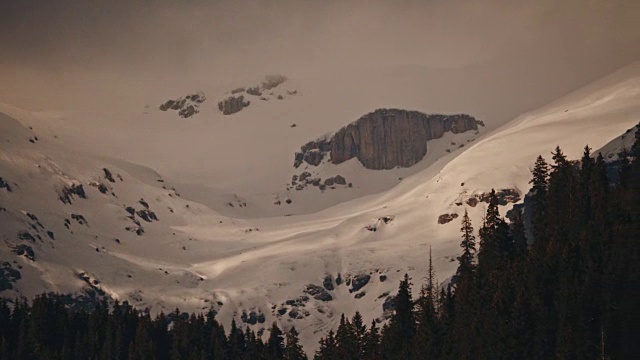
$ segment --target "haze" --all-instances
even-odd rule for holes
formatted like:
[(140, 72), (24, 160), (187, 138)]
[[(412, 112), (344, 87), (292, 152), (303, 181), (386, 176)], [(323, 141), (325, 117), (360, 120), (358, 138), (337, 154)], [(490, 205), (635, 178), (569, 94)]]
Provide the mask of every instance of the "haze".
[(390, 72), (408, 66), (418, 66), (437, 71), (443, 68), (463, 69), (470, 74), (491, 73), (490, 79), (475, 90), (486, 92), (502, 83), (519, 84), (524, 95), (532, 99), (512, 109), (508, 116), (514, 115), (572, 90), (640, 58), (640, 3), (634, 0), (550, 1), (365, 1), (145, 1), (3, 0), (0, 6), (0, 101), (32, 110), (71, 110), (112, 107), (116, 103), (140, 106), (145, 101), (159, 101), (158, 92), (174, 94), (212, 84), (236, 83), (271, 73), (282, 73), (294, 78), (334, 76), (355, 71)]

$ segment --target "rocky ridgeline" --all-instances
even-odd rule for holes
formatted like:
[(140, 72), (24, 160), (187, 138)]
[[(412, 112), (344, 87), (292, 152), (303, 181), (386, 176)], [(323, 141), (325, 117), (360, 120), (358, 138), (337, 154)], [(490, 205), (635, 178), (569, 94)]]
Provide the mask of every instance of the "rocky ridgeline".
[(397, 167), (409, 167), (420, 161), (427, 154), (427, 141), (442, 137), (445, 133), (450, 132), (455, 134), (478, 129), (478, 125), (484, 126), (482, 122), (469, 115), (464, 114), (450, 115), (429, 115), (421, 112), (396, 109), (379, 109), (361, 117), (356, 121), (338, 130), (332, 137), (309, 142), (301, 147), (301, 151), (295, 154), (294, 167), (299, 167), (304, 162), (314, 166), (318, 165), (328, 156), (330, 163), (339, 164), (356, 157), (364, 167), (370, 169), (391, 169)]
[(194, 94), (187, 95), (173, 100), (169, 100), (159, 106), (160, 111), (165, 111), (172, 110), (177, 111), (179, 116), (183, 118), (188, 118), (200, 112), (199, 108), (202, 103), (206, 100), (205, 94), (199, 91)]

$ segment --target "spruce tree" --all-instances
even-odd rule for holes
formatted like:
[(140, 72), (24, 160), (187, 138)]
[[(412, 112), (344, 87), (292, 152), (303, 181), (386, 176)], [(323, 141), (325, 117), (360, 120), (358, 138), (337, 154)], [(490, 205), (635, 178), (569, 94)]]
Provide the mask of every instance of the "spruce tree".
[(544, 241), (546, 238), (546, 220), (548, 184), (549, 171), (549, 167), (544, 158), (539, 154), (532, 171), (533, 176), (529, 183), (532, 184), (531, 194), (533, 213), (532, 218), (533, 226), (532, 233), (534, 239), (540, 239), (536, 244), (534, 241), (534, 248), (539, 252), (543, 251), (544, 247)]
[(380, 359), (380, 355), (381, 356), (379, 347), (380, 345), (380, 335), (379, 330), (374, 319), (371, 324), (368, 330), (365, 335), (363, 352), (362, 359), (368, 359), (375, 360)]
[(295, 328), (296, 327), (291, 327), (286, 333), (286, 340), (285, 353), (284, 360), (307, 360), (307, 357), (302, 347), (299, 343), (298, 335), (299, 335)]
[(235, 319), (232, 319), (231, 325), (228, 337), (228, 342), (230, 351), (229, 352), (229, 357), (238, 359), (241, 358), (246, 346), (245, 341), (245, 336), (243, 332), (238, 328), (236, 324)]
[(521, 211), (515, 211), (510, 224), (511, 237), (512, 237), (514, 245), (514, 257), (518, 259), (519, 263), (524, 264), (528, 249), (525, 225), (524, 224), (523, 216)]
[(592, 207), (591, 200), (592, 180), (595, 166), (595, 162), (591, 155), (591, 149), (589, 146), (585, 146), (581, 161), (579, 173), (580, 181), (580, 187), (579, 189), (582, 203), (581, 205), (582, 209), (581, 220), (582, 224), (587, 224), (591, 218)]
[(461, 229), (462, 239), (460, 246), (463, 250), (462, 255), (458, 257), (459, 264), (457, 272), (457, 278), (462, 278), (471, 276), (474, 268), (474, 258), (476, 251), (476, 246), (474, 230), (466, 209), (463, 217)]
[(354, 360), (359, 359), (360, 355), (359, 348), (359, 342), (354, 328), (347, 318), (342, 314), (335, 338), (338, 358), (348, 360)]
[(352, 318), (351, 322), (355, 335), (357, 343), (357, 349), (360, 358), (362, 358), (364, 352), (367, 329), (366, 325), (364, 323), (363, 318), (359, 311), (357, 311)]
[(498, 200), (494, 189), (493, 188), (489, 196), (489, 200), (483, 225), (479, 230), (480, 246), (478, 253), (478, 265), (488, 269), (498, 267), (501, 261), (500, 256), (500, 231), (504, 231), (504, 228), (501, 228), (503, 221), (500, 217), (498, 206)]
[(407, 359), (411, 353), (411, 346), (415, 332), (415, 325), (414, 306), (411, 293), (411, 283), (408, 274), (405, 274), (404, 278), (400, 283), (397, 295), (394, 300), (394, 313), (389, 322), (388, 330), (383, 338), (383, 354), (386, 359)]
[(340, 360), (337, 353), (337, 349), (336, 342), (333, 330), (330, 330), (326, 337), (321, 338), (319, 347), (314, 357), (315, 360)]
[(266, 360), (278, 360), (283, 359), (284, 355), (284, 350), (285, 348), (283, 334), (276, 322), (273, 322), (270, 333), (269, 337), (266, 344), (265, 351)]

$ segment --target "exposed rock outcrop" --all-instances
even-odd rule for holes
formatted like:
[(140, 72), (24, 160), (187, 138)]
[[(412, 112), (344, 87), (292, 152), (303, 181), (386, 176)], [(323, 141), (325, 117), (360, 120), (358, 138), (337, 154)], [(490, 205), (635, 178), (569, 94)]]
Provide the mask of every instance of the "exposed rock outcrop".
[(35, 253), (32, 247), (25, 244), (21, 244), (14, 246), (12, 251), (17, 255), (19, 256), (23, 256), (28, 259), (32, 261), (35, 261)]
[(76, 196), (83, 199), (87, 199), (87, 197), (82, 184), (72, 184), (68, 186), (65, 186), (58, 191), (59, 200), (66, 204), (72, 204), (75, 195)]
[(329, 292), (323, 287), (316, 285), (312, 284), (308, 284), (304, 292), (308, 294), (314, 298), (314, 299), (326, 302), (329, 301), (333, 300), (333, 298)]
[(199, 107), (206, 99), (205, 94), (199, 91), (194, 94), (187, 95), (176, 99), (166, 101), (166, 102), (160, 105), (159, 109), (162, 111), (174, 110), (177, 111), (179, 116), (183, 118), (188, 118), (200, 112)]
[(333, 277), (330, 275), (326, 275), (323, 281), (323, 287), (327, 290), (332, 291), (334, 290)]
[(267, 75), (261, 85), (261, 87), (265, 90), (270, 90), (278, 86), (286, 81), (288, 79), (283, 75)]
[(158, 217), (157, 216), (154, 212), (147, 209), (143, 209), (136, 212), (137, 215), (142, 219), (147, 222), (158, 221)]
[(295, 155), (294, 167), (299, 167), (303, 161), (315, 166), (324, 156), (315, 153), (330, 154), (330, 163), (339, 164), (356, 157), (364, 167), (371, 169), (391, 169), (397, 167), (409, 167), (420, 161), (427, 154), (427, 141), (442, 137), (446, 132), (459, 133), (478, 129), (480, 122), (473, 117), (465, 114), (449, 115), (428, 115), (421, 112), (396, 109), (379, 109), (366, 115), (337, 131), (332, 137), (309, 142), (301, 147), (301, 151)]
[[(263, 81), (259, 84), (254, 86), (239, 87), (230, 91), (231, 96), (228, 97), (218, 102), (218, 109), (225, 115), (230, 115), (238, 112), (250, 105), (250, 101), (245, 101), (245, 95), (248, 97), (252, 96), (259, 97), (260, 100), (267, 101), (274, 97), (283, 101), (284, 97), (282, 94), (277, 94), (272, 90), (285, 82), (288, 79), (282, 75), (267, 75)], [(296, 90), (294, 94), (298, 93)]]
[(458, 214), (454, 213), (450, 214), (443, 214), (438, 217), (438, 224), (446, 224), (452, 221), (458, 217)]
[(294, 188), (298, 191), (303, 190), (309, 186), (318, 187), (322, 191), (326, 190), (327, 188), (331, 189), (335, 189), (336, 187), (345, 186), (351, 187), (352, 185), (350, 182), (348, 185), (346, 180), (343, 176), (339, 175), (327, 178), (323, 180), (317, 173), (315, 176), (309, 172), (305, 171), (300, 174), (292, 176), (291, 182), (287, 189)]
[(255, 325), (258, 323), (263, 324), (266, 320), (266, 318), (264, 314), (258, 311), (252, 310), (247, 315), (247, 311), (243, 311), (241, 317), (241, 321), (246, 324)]
[[(521, 200), (521, 196), (518, 190), (514, 189), (501, 189), (496, 191), (496, 196), (498, 200), (498, 205), (505, 206), (509, 203), (515, 203)], [(481, 193), (483, 194), (478, 194), (471, 197), (466, 200), (467, 205), (474, 207), (480, 202), (489, 203), (490, 199), (490, 193)]]
[(250, 105), (250, 101), (245, 101), (244, 96), (240, 95), (241, 96), (232, 96), (225, 99), (219, 102), (218, 105), (219, 110), (225, 115), (230, 115), (236, 113), (240, 111), (244, 108)]
[(365, 229), (369, 231), (375, 232), (382, 226), (388, 224), (394, 220), (395, 220), (395, 215), (388, 215), (390, 216), (385, 216), (378, 218), (376, 222), (372, 224), (365, 226)]
[(88, 227), (88, 222), (84, 216), (80, 214), (71, 214), (71, 218), (81, 225), (87, 225)]
[(355, 276), (354, 276), (351, 283), (352, 283), (352, 288), (348, 290), (350, 293), (357, 292), (369, 283), (371, 276), (368, 274), (359, 274)]
[(250, 87), (246, 89), (247, 94), (255, 96), (261, 96), (262, 94), (259, 87), (257, 86), (253, 87)]
[(111, 171), (107, 168), (103, 168), (104, 175), (107, 180), (112, 183), (115, 183), (115, 179), (114, 179)]
[(1, 177), (0, 178), (0, 189), (5, 189), (9, 192), (12, 192), (12, 189), (8, 182), (6, 181)]

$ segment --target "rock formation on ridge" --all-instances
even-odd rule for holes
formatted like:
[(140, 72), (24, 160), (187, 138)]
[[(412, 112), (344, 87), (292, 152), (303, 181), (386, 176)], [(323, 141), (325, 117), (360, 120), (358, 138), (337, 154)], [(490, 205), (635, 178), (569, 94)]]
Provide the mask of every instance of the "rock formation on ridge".
[(371, 169), (391, 169), (397, 167), (409, 167), (420, 161), (427, 153), (427, 141), (442, 137), (446, 132), (459, 133), (478, 129), (478, 125), (484, 125), (470, 115), (463, 114), (449, 115), (428, 115), (422, 112), (397, 109), (378, 109), (364, 116), (339, 130), (329, 138), (309, 142), (301, 147), (301, 151), (295, 154), (294, 166), (298, 167), (304, 162), (316, 166), (329, 154), (329, 161), (334, 164), (339, 164), (356, 157), (364, 167)]

